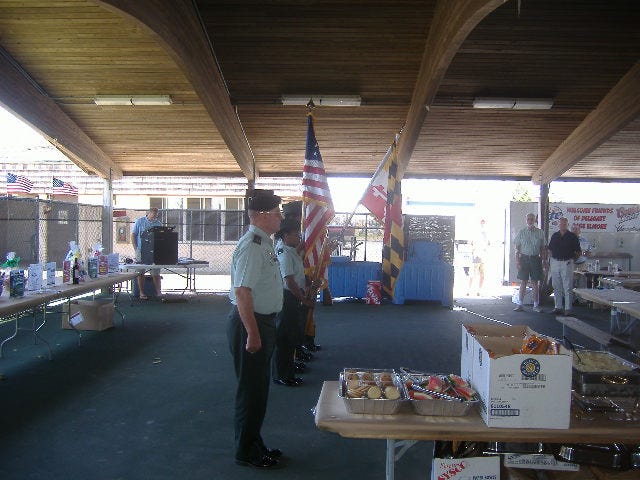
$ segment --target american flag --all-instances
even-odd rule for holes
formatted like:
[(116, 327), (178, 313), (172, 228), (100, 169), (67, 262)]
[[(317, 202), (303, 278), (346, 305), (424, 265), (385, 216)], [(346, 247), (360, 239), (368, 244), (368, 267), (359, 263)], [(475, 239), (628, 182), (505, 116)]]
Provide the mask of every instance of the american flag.
[(53, 176), (53, 194), (61, 195), (78, 196), (78, 189), (69, 182), (65, 182)]
[(7, 175), (6, 186), (7, 194), (20, 193), (30, 193), (34, 183), (24, 176), (18, 175), (13, 174), (8, 172)]
[(335, 217), (335, 212), (320, 151), (315, 135), (313, 125), (313, 118), (309, 113), (306, 149), (302, 182), (303, 189), (304, 219), (305, 269), (309, 275), (319, 278), (324, 277), (324, 271), (326, 264), (321, 257), (323, 245), (327, 234), (327, 224)]

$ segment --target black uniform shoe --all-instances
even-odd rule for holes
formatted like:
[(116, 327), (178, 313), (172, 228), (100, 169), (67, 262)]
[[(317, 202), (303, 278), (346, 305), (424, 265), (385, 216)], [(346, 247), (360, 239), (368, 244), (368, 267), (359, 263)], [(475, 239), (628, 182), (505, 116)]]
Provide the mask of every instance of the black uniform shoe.
[(313, 359), (313, 355), (309, 352), (305, 352), (304, 349), (300, 349), (300, 351), (296, 351), (296, 357), (300, 360), (305, 361), (309, 361)]
[(303, 374), (305, 372), (306, 368), (306, 364), (305, 364), (302, 362), (295, 362), (295, 373)]
[(274, 448), (276, 449), (265, 449), (264, 454), (272, 458), (272, 459), (276, 459), (281, 457), (283, 453), (280, 449)]
[(291, 387), (294, 387), (298, 385), (295, 381), (286, 379), (275, 379), (273, 380), (274, 384)]
[(261, 458), (253, 460), (244, 460), (236, 459), (235, 463), (239, 465), (244, 466), (252, 467), (258, 469), (263, 469), (278, 468), (280, 464), (278, 460), (271, 457), (267, 455), (263, 455)]
[(303, 379), (299, 377), (293, 377), (293, 378), (289, 380), (293, 382), (297, 385), (302, 385), (300, 384), (304, 383)]
[(563, 309), (555, 308), (550, 312), (551, 314), (562, 315), (564, 313)]
[(302, 347), (305, 352), (309, 353), (314, 352), (316, 352), (321, 349), (319, 345), (311, 344), (304, 344)]

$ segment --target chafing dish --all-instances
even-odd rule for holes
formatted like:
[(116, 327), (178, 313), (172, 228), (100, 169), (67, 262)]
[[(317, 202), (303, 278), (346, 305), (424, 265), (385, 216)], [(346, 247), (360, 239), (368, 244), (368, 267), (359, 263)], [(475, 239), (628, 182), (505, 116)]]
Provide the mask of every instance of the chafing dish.
[(640, 367), (609, 352), (599, 351), (579, 350), (579, 358), (574, 355), (572, 381), (573, 387), (579, 394), (586, 395), (629, 396), (640, 396)]

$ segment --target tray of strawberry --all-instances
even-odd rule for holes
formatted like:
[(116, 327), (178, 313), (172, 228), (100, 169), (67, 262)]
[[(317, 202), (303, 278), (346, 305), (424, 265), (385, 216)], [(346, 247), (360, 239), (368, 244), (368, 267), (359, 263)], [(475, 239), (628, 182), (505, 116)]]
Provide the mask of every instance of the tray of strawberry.
[(443, 416), (463, 416), (468, 414), (479, 402), (477, 395), (469, 383), (459, 376), (454, 374), (430, 374), (408, 370), (401, 367), (400, 374), (405, 394), (416, 413), (420, 415)]

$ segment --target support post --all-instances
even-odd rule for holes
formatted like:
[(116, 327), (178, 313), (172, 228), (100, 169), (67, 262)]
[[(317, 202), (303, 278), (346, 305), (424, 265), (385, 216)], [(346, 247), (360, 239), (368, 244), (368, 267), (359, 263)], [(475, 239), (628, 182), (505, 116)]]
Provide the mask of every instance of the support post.
[(101, 242), (105, 253), (113, 253), (113, 201), (112, 178), (111, 170), (108, 178), (104, 179), (103, 184), (103, 201)]

